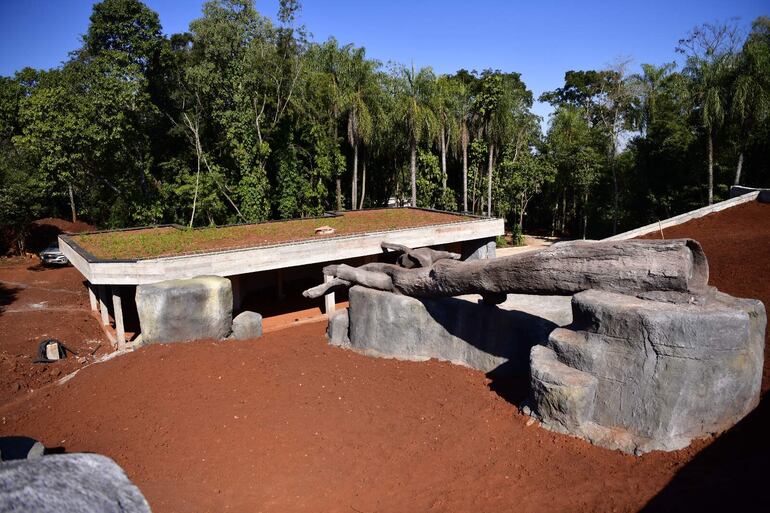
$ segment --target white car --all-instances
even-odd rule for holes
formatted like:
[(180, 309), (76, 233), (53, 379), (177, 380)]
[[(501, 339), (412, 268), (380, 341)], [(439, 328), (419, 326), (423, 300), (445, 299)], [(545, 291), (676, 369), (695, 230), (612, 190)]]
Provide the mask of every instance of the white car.
[(58, 246), (58, 242), (51, 245), (42, 250), (39, 255), (43, 264), (46, 265), (68, 265), (69, 261), (65, 255), (61, 251)]

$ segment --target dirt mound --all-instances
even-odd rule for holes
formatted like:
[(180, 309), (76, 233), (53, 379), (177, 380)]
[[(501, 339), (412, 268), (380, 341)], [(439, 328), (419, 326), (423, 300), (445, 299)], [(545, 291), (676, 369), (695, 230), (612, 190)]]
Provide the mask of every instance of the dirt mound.
[(82, 221), (72, 222), (56, 218), (43, 218), (30, 223), (25, 242), (25, 247), (27, 251), (36, 253), (55, 242), (59, 234), (66, 233), (79, 233), (92, 231), (96, 230), (96, 228)]

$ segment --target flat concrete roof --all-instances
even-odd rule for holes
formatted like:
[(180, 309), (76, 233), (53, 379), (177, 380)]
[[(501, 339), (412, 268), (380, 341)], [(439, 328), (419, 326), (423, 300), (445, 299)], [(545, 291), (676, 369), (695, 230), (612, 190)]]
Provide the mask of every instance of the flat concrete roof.
[(434, 246), (494, 237), (504, 234), (504, 223), (502, 219), (468, 216), (463, 220), (417, 227), (368, 232), (363, 234), (341, 235), (301, 241), (232, 249), (226, 249), (187, 254), (130, 260), (106, 260), (95, 257), (78, 244), (72, 236), (64, 235), (59, 236), (60, 249), (69, 260), (90, 283), (97, 285), (135, 285), (173, 279), (183, 279), (204, 275), (230, 276), (311, 264), (336, 261), (382, 253), (381, 242), (386, 241), (412, 247)]

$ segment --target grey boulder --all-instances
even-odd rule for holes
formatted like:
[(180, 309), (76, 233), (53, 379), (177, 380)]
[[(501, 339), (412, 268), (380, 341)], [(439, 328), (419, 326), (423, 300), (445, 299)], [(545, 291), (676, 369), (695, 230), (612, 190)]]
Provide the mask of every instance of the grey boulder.
[(350, 289), (348, 315), (336, 314), (330, 319), (329, 336), (331, 344), (345, 346), (367, 355), (419, 361), (432, 358), (463, 365), (486, 372), (494, 371), (496, 376), (526, 374), (529, 369), (529, 353), (533, 345), (545, 342), (552, 330), (571, 321), (570, 298), (561, 296), (508, 295), (504, 303), (497, 306), (479, 304), (479, 296), (428, 299), (418, 298), (357, 286)]
[(128, 478), (122, 469), (110, 458), (95, 454), (60, 454), (28, 460), (18, 460), (0, 463), (0, 513), (32, 512), (43, 513), (77, 512), (82, 513), (150, 513), (150, 507), (141, 492)]
[(258, 313), (250, 311), (244, 311), (236, 316), (232, 322), (232, 332), (228, 338), (232, 339), (241, 340), (255, 339), (261, 337), (263, 332), (262, 320), (262, 315)]
[(654, 450), (675, 450), (687, 446), (692, 439), (723, 431), (735, 424), (758, 404), (762, 376), (766, 314), (761, 301), (736, 298), (717, 292), (699, 304), (656, 301), (591, 289), (575, 295), (572, 301), (574, 324), (552, 331), (546, 346), (532, 347), (530, 362), (533, 412), (548, 429), (580, 436), (600, 446), (638, 454)]
[(136, 301), (143, 343), (164, 343), (203, 339), (221, 339), (226, 337), (231, 330), (233, 297), (230, 279), (215, 276), (203, 276), (181, 280), (171, 280), (137, 286)]

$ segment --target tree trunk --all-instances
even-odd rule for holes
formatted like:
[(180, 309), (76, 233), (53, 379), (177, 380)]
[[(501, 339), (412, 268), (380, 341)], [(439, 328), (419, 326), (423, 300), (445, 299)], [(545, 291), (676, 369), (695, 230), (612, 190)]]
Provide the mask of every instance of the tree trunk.
[(741, 175), (744, 156), (744, 155), (743, 151), (740, 152), (736, 171), (734, 185), (740, 185), (740, 181)]
[(77, 222), (76, 210), (74, 197), (74, 193), (73, 188), (71, 183), (68, 183), (68, 191), (70, 203), (71, 211), (72, 223)]
[(358, 153), (358, 144), (354, 142), (353, 147), (354, 152), (353, 167), (352, 183), (351, 196), (351, 209), (356, 211), (357, 205), (357, 183)]
[[(556, 245), (542, 250), (491, 259), (460, 261), (435, 254), (428, 266), (408, 268), (392, 264), (372, 263), (356, 268), (342, 264), (324, 267), (324, 274), (335, 278), (329, 282), (307, 290), (303, 294), (307, 297), (319, 297), (331, 289), (350, 286), (356, 284), (415, 297), (449, 297), (467, 294), (479, 294), (499, 304), (510, 293), (553, 295), (572, 295), (587, 289), (598, 289), (633, 295), (645, 293), (669, 293), (666, 297), (675, 301), (691, 301), (693, 295), (702, 297), (708, 293), (708, 263), (699, 242), (688, 239), (668, 240), (631, 240), (604, 242), (574, 242)], [(650, 272), (651, 263), (657, 272)]]
[(337, 211), (342, 211), (343, 208), (342, 205), (341, 180), (341, 178), (337, 176), (336, 181), (336, 195)]
[(416, 143), (412, 141), (410, 151), (410, 162), (411, 184), (411, 207), (417, 207), (416, 186), (416, 156), (417, 150)]
[(582, 232), (582, 237), (585, 241), (587, 233), (588, 211), (588, 191), (584, 191), (583, 201)]
[(708, 135), (708, 205), (711, 205), (713, 202), (713, 187), (714, 183), (713, 168), (713, 133), (709, 128)]
[(442, 181), (442, 191), (445, 191), (447, 187), (447, 172), (446, 161), (447, 145), (445, 133), (445, 130), (442, 128), (440, 144), (441, 148), (441, 159)]
[(464, 137), (462, 146), (463, 154), (462, 158), (463, 160), (463, 211), (466, 212), (468, 211), (467, 181), (468, 170), (467, 147), (468, 146), (467, 135), (465, 127), (463, 127), (464, 133)]
[(613, 224), (612, 233), (614, 236), (617, 232), (618, 218), (618, 199), (619, 191), (617, 175), (617, 171), (613, 156), (611, 163), (611, 167), (613, 183)]
[(362, 164), (362, 183), (359, 209), (364, 209), (364, 204), (366, 184), (366, 160), (364, 157)]
[(488, 180), (487, 189), (487, 216), (490, 217), (492, 216), (492, 186), (493, 170), (493, 166), (494, 144), (490, 142), (489, 146), (488, 159), (488, 167), (487, 176)]

